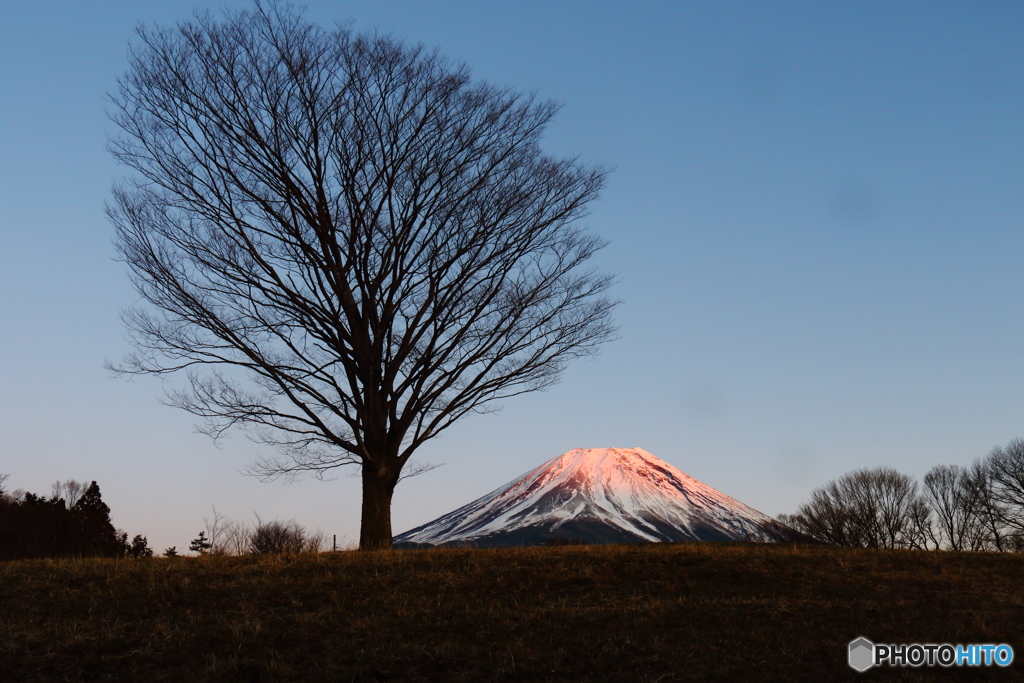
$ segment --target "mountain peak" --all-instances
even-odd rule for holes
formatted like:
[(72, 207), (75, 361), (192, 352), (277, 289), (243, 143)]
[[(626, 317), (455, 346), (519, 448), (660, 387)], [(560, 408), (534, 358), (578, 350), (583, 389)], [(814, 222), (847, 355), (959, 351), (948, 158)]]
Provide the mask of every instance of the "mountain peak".
[(697, 480), (641, 448), (576, 448), (556, 457), (514, 481), (434, 521), (395, 537), (396, 543), (433, 544), (463, 543), (481, 546), (510, 545), (534, 545), (555, 540), (600, 543), (700, 540), (775, 540), (775, 520)]

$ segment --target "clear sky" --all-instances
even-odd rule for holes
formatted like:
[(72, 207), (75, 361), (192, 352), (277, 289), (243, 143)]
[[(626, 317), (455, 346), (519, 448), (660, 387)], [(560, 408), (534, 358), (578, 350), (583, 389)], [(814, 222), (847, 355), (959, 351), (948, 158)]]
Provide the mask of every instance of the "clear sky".
[[(558, 387), (510, 401), (498, 416), (471, 417), (422, 450), (421, 460), (445, 465), (399, 485), (393, 510), (396, 534), (448, 512), (573, 447), (638, 446), (768, 515), (792, 511), (816, 487), (854, 468), (888, 465), (920, 478), (933, 464), (965, 464), (1024, 432), (1024, 4), (1017, 2), (415, 2), (310, 0), (307, 16), (322, 23), (345, 22), (434, 46), (471, 66), (476, 77), (539, 94), (565, 104), (545, 138), (546, 150), (616, 168), (586, 224), (611, 242), (596, 260), (618, 275), (620, 337), (597, 357), (573, 364)], [(233, 518), (293, 519), (350, 543), (358, 537), (359, 481), (341, 470), (335, 480), (263, 483), (239, 473), (264, 450), (240, 433), (219, 447), (192, 431), (192, 416), (161, 404), (159, 379), (111, 380), (101, 365), (128, 352), (117, 311), (136, 302), (123, 265), (116, 262), (103, 206), (119, 170), (105, 150), (105, 93), (113, 89), (137, 22), (173, 24), (198, 7), (223, 8), (222, 2), (4, 0), (0, 35), (0, 473), (10, 473), (9, 486), (45, 493), (56, 479), (97, 480), (119, 528), (147, 535), (155, 550), (187, 546), (213, 507)]]

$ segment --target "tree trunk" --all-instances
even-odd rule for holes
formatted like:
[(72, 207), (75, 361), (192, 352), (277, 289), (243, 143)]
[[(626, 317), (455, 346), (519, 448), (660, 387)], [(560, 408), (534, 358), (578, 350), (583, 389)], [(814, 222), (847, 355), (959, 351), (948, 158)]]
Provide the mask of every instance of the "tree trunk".
[(396, 473), (389, 467), (365, 463), (362, 467), (362, 510), (359, 550), (383, 550), (392, 548), (391, 508), (393, 491), (397, 481)]

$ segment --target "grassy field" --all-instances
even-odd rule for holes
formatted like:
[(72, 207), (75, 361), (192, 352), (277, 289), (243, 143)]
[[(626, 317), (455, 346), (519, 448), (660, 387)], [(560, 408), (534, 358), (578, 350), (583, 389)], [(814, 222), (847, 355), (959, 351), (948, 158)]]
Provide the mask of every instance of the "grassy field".
[[(805, 546), (695, 543), (486, 550), (431, 550), (260, 557), (0, 562), (0, 681), (118, 681), (669, 681), (1024, 680), (1024, 555), (855, 550)], [(1010, 643), (1019, 659), (1005, 669), (875, 669), (859, 675), (846, 666), (846, 644), (861, 634), (876, 642)]]

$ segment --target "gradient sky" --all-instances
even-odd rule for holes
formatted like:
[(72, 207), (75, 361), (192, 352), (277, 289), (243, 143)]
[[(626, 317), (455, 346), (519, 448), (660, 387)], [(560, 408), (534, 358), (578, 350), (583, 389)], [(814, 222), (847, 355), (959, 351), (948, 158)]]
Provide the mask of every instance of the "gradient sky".
[[(398, 485), (393, 528), (399, 533), (473, 500), (571, 447), (639, 446), (763, 513), (792, 512), (816, 487), (854, 468), (888, 465), (920, 478), (933, 464), (965, 464), (1024, 432), (1024, 4), (1013, 2), (830, 3), (415, 2), (311, 0), (306, 16), (321, 23), (345, 22), (436, 47), (471, 66), (475, 77), (539, 94), (565, 104), (545, 138), (546, 151), (616, 168), (586, 224), (609, 241), (597, 264), (618, 274), (620, 337), (595, 358), (575, 363), (555, 388), (509, 401), (500, 415), (469, 418), (423, 448), (419, 459), (444, 466)], [(10, 473), (9, 486), (44, 493), (56, 479), (98, 480), (117, 527), (148, 536), (153, 549), (186, 548), (213, 507), (234, 519), (293, 519), (350, 543), (358, 538), (359, 482), (342, 469), (334, 480), (262, 483), (239, 473), (264, 450), (240, 433), (219, 446), (192, 431), (192, 416), (161, 404), (159, 379), (111, 380), (101, 365), (128, 352), (117, 311), (137, 301), (122, 264), (113, 261), (112, 230), (102, 213), (112, 183), (122, 173), (105, 150), (105, 93), (113, 89), (137, 23), (174, 24), (196, 7), (220, 10), (222, 2), (4, 1), (0, 45), (0, 473)]]

